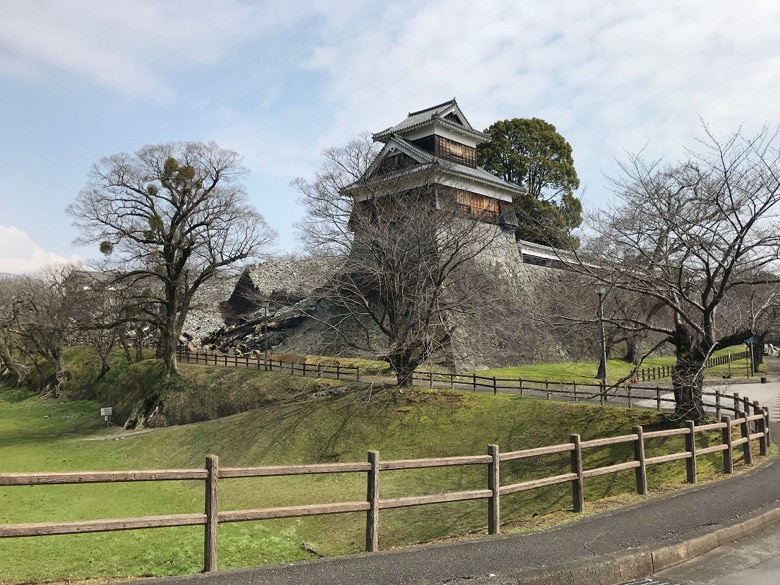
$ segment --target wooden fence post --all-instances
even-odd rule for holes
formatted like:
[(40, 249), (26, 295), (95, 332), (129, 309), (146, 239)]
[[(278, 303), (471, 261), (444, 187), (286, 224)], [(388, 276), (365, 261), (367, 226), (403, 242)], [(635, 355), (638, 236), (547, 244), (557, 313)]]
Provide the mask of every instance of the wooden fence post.
[(716, 389), (715, 393), (716, 409), (716, 419), (719, 420), (721, 419), (721, 396), (720, 391)]
[(572, 382), (573, 386), (574, 402), (576, 403), (578, 399), (577, 394), (577, 387), (576, 380), (573, 380)]
[(756, 432), (762, 434), (759, 438), (759, 454), (764, 457), (768, 452), (768, 443), (766, 439), (766, 434), (765, 425), (766, 421), (763, 416), (764, 412), (760, 406), (758, 401), (753, 401), (753, 414), (756, 415), (761, 414), (762, 418), (756, 421)]
[(771, 442), (770, 430), (769, 421), (770, 423), (769, 416), (769, 411), (768, 407), (763, 407), (764, 419), (764, 434), (765, 432), (767, 447)]
[(644, 443), (643, 430), (643, 426), (633, 426), (633, 433), (637, 435), (637, 438), (634, 442), (634, 453), (635, 461), (639, 461), (639, 466), (635, 469), (635, 473), (637, 492), (640, 495), (646, 495), (648, 490)]
[(500, 530), (500, 488), (499, 459), (499, 446), (495, 444), (488, 445), (488, 453), (492, 459), (488, 466), (488, 489), (492, 491), (492, 495), (488, 500), (488, 528), (489, 534), (499, 534)]
[(544, 385), (545, 385), (546, 399), (548, 400), (550, 399), (549, 384), (548, 380), (546, 379), (545, 378)]
[(733, 451), (731, 417), (725, 414), (720, 420), (727, 426), (722, 431), (722, 443), (728, 447), (723, 452), (723, 470), (725, 474), (733, 474)]
[(657, 411), (660, 412), (661, 408), (661, 391), (660, 387), (656, 386), (656, 401)]
[(356, 372), (356, 381), (360, 382), (360, 371), (359, 366), (356, 366), (355, 370)]
[(627, 385), (627, 394), (628, 408), (631, 409), (632, 407), (631, 385)]
[(583, 512), (584, 508), (584, 501), (583, 468), (581, 444), (581, 439), (579, 434), (572, 434), (569, 438), (570, 442), (575, 446), (571, 453), (571, 469), (572, 473), (576, 474), (576, 478), (572, 482), (572, 491), (573, 511), (577, 513)]
[(696, 484), (697, 478), (696, 444), (695, 437), (695, 422), (690, 420), (685, 422), (689, 433), (685, 435), (685, 449), (690, 455), (690, 457), (686, 459), (686, 467), (687, 483)]
[(743, 452), (743, 460), (746, 465), (749, 465), (753, 463), (751, 446), (750, 441), (750, 424), (748, 420), (749, 414), (749, 410), (744, 412), (740, 413), (742, 420), (740, 424), (741, 437), (748, 439), (742, 444)]
[(733, 396), (733, 406), (734, 418), (738, 418), (739, 412), (739, 393), (734, 391)]
[(519, 378), (519, 384), (520, 396), (523, 397), (523, 379), (521, 378)]
[(476, 392), (476, 375), (474, 374), (472, 375), (473, 381), (473, 391)]
[(496, 395), (497, 393), (497, 384), (496, 377), (494, 376), (492, 377), (493, 389), (493, 394)]
[(378, 451), (368, 451), (368, 461), (370, 465), (370, 469), (367, 474), (367, 500), (369, 504), (369, 509), (366, 514), (366, 552), (376, 552), (378, 549), (378, 526), (379, 504), (379, 455)]
[(204, 572), (214, 572), (217, 568), (218, 515), (218, 488), (219, 468), (218, 457), (212, 454), (207, 456), (206, 461), (206, 467), (207, 475), (205, 487), (205, 514), (206, 518), (204, 542)]

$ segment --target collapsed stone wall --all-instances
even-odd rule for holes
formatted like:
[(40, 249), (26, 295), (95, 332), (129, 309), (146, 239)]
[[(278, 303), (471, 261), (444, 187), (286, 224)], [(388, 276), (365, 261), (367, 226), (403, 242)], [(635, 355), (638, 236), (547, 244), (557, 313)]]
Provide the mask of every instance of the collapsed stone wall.
[[(484, 242), (490, 242), (472, 261), (471, 268), (492, 284), (489, 297), (475, 305), (476, 309), (449, 315), (449, 340), (432, 359), (435, 364), (462, 371), (545, 361), (561, 361), (593, 358), (593, 349), (598, 339), (598, 328), (573, 322), (568, 326), (553, 322), (550, 316), (572, 311), (572, 299), (586, 295), (583, 318), (593, 318), (597, 307), (592, 291), (578, 291), (577, 275), (559, 268), (524, 262), (512, 233), (493, 225), (485, 224)], [(188, 316), (186, 330), (203, 347), (234, 354), (267, 349), (273, 354), (307, 354), (380, 358), (385, 339), (376, 328), (354, 322), (329, 299), (324, 288), (341, 265), (333, 259), (301, 259), (290, 258), (252, 266), (241, 275), (215, 282), (200, 296), (199, 308), (211, 304), (211, 312), (199, 309)], [(355, 344), (349, 343), (350, 338), (361, 340)]]

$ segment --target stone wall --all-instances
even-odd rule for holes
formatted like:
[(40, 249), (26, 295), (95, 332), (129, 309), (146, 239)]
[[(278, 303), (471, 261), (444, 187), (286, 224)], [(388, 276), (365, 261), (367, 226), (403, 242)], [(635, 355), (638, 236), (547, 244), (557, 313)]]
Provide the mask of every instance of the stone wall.
[[(483, 224), (479, 245), (488, 245), (464, 268), (491, 285), (485, 288), (485, 298), (448, 318), (449, 340), (432, 359), (435, 364), (462, 371), (545, 361), (564, 361), (590, 355), (598, 333), (597, 329), (579, 326), (569, 329), (551, 324), (550, 317), (568, 301), (560, 291), (571, 292), (573, 275), (565, 270), (523, 262), (512, 232), (491, 224)], [(188, 317), (186, 330), (198, 339), (223, 327), (225, 339), (243, 323), (251, 324), (256, 335), (265, 319), (265, 301), (270, 300), (268, 323), (273, 330), (272, 352), (278, 353), (381, 358), (385, 339), (372, 323), (358, 323), (344, 314), (334, 302), (328, 300), (323, 288), (341, 265), (332, 259), (300, 259), (290, 258), (257, 265), (246, 270), (240, 278), (233, 277), (233, 289), (229, 290), (230, 281), (224, 280), (211, 288), (213, 307), (221, 306), (212, 295), (221, 293), (222, 311), (203, 312), (198, 310)], [(349, 339), (360, 339), (353, 345)], [(274, 328), (281, 322), (282, 330)]]
[(492, 233), (487, 234), (483, 242), (490, 242), (472, 261), (472, 269), (483, 274), (494, 286), (489, 298), (478, 307), (478, 311), (470, 311), (452, 316), (453, 329), (451, 337), (452, 360), (456, 371), (479, 369), (542, 361), (561, 361), (570, 357), (566, 347), (545, 322), (546, 298), (557, 286), (562, 274), (561, 270), (523, 263), (512, 231), (491, 224)]

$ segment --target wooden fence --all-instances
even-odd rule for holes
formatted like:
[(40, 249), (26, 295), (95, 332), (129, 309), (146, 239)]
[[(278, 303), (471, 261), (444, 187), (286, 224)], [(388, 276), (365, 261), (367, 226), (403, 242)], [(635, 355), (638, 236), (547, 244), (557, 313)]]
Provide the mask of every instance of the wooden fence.
[[(643, 368), (637, 371), (636, 376), (638, 382), (643, 382), (667, 378), (672, 376), (673, 365), (665, 365), (659, 366)], [(749, 350), (744, 350), (733, 354), (729, 352), (728, 354), (708, 358), (705, 363), (705, 368), (709, 368), (721, 365), (731, 364), (735, 361), (749, 359), (750, 355)], [(747, 368), (748, 377), (750, 377), (750, 364), (748, 361)]]
[[(576, 434), (571, 434), (567, 443), (501, 453), (497, 445), (488, 445), (487, 455), (478, 455), (382, 461), (377, 451), (369, 451), (366, 462), (232, 468), (220, 468), (217, 455), (208, 455), (204, 469), (184, 469), (145, 471), (74, 472), (46, 473), (0, 473), (0, 486), (188, 480), (205, 482), (205, 507), (202, 513), (92, 520), (0, 525), (0, 538), (114, 531), (165, 527), (201, 525), (205, 527), (204, 546), (204, 572), (217, 570), (218, 525), (224, 523), (356, 512), (365, 513), (365, 550), (370, 553), (379, 549), (379, 510), (473, 500), (487, 500), (487, 527), (490, 534), (500, 533), (502, 496), (559, 484), (570, 484), (574, 513), (584, 510), (584, 482), (592, 477), (634, 470), (637, 494), (647, 494), (647, 468), (652, 465), (685, 460), (686, 481), (696, 483), (697, 457), (722, 451), (723, 472), (729, 474), (734, 472), (734, 448), (741, 448), (744, 464), (753, 464), (752, 446), (757, 441), (760, 455), (767, 455), (770, 440), (768, 411), (747, 398), (735, 399), (734, 403), (722, 408), (732, 411), (733, 416), (723, 415), (719, 422), (696, 426), (689, 420), (683, 428), (645, 432), (641, 426), (634, 426), (630, 434), (584, 441)], [(219, 510), (219, 479), (323, 474), (366, 473), (366, 500), (242, 510)], [(465, 465), (486, 465), (487, 481), (484, 489), (392, 498), (380, 498), (380, 473), (385, 472)], [(570, 453), (570, 465), (558, 475), (501, 485), (500, 463), (549, 455), (557, 453)], [(633, 459), (584, 470), (583, 450), (614, 445), (633, 443)], [(684, 436), (684, 450), (651, 457), (645, 457), (645, 444), (655, 438)], [(696, 434), (720, 431), (721, 443), (702, 448), (697, 446)]]
[[(661, 397), (670, 389), (656, 386), (642, 386), (637, 383), (626, 383), (621, 386), (605, 386), (599, 383), (555, 381), (517, 378), (506, 378), (461, 374), (415, 371), (412, 380), (437, 388), (448, 387), (452, 389), (470, 389), (474, 391), (510, 392), (524, 395), (577, 401), (582, 400), (597, 401), (603, 403), (609, 400), (630, 406), (638, 400), (655, 400), (658, 410), (666, 402), (674, 403), (672, 399)], [(241, 367), (298, 375), (341, 380), (361, 381), (360, 367), (328, 362), (312, 363), (267, 359), (247, 354), (242, 356), (211, 353), (191, 352), (179, 348), (177, 355), (180, 361), (184, 363)], [(671, 376), (672, 365), (641, 369), (636, 376), (639, 382), (662, 379)], [(706, 368), (746, 358), (750, 354), (747, 351), (709, 359)]]
[(211, 353), (189, 352), (180, 348), (177, 352), (177, 357), (180, 362), (208, 365), (216, 365), (251, 368), (260, 370), (280, 372), (297, 375), (360, 381), (360, 368), (355, 366), (343, 365), (337, 363), (318, 363), (294, 362), (279, 360), (259, 358), (248, 354), (244, 355), (232, 355)]
[[(668, 406), (673, 410), (675, 403), (671, 388), (659, 386), (646, 386), (630, 383), (617, 386), (606, 386), (600, 383), (591, 383), (492, 377), (483, 376), (429, 372), (415, 372), (412, 377), (415, 381), (433, 388), (447, 387), (452, 389), (491, 393), (506, 392), (531, 397), (603, 404), (607, 403), (632, 407), (637, 406), (654, 408), (659, 411)], [(735, 406), (742, 400), (737, 393), (730, 393), (718, 391), (703, 391), (704, 406), (713, 409), (719, 419), (724, 405), (733, 402)]]

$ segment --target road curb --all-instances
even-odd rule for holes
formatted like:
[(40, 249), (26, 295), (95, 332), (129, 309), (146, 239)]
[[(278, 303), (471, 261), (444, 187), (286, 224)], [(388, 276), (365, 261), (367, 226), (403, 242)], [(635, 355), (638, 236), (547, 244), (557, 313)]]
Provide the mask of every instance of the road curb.
[(560, 565), (554, 569), (534, 569), (515, 575), (497, 576), (467, 580), (468, 585), (616, 585), (623, 582), (646, 577), (660, 571), (693, 559), (726, 544), (754, 534), (780, 521), (780, 506), (759, 515), (734, 524), (717, 529), (711, 532), (659, 547), (648, 546), (628, 551), (607, 554)]

